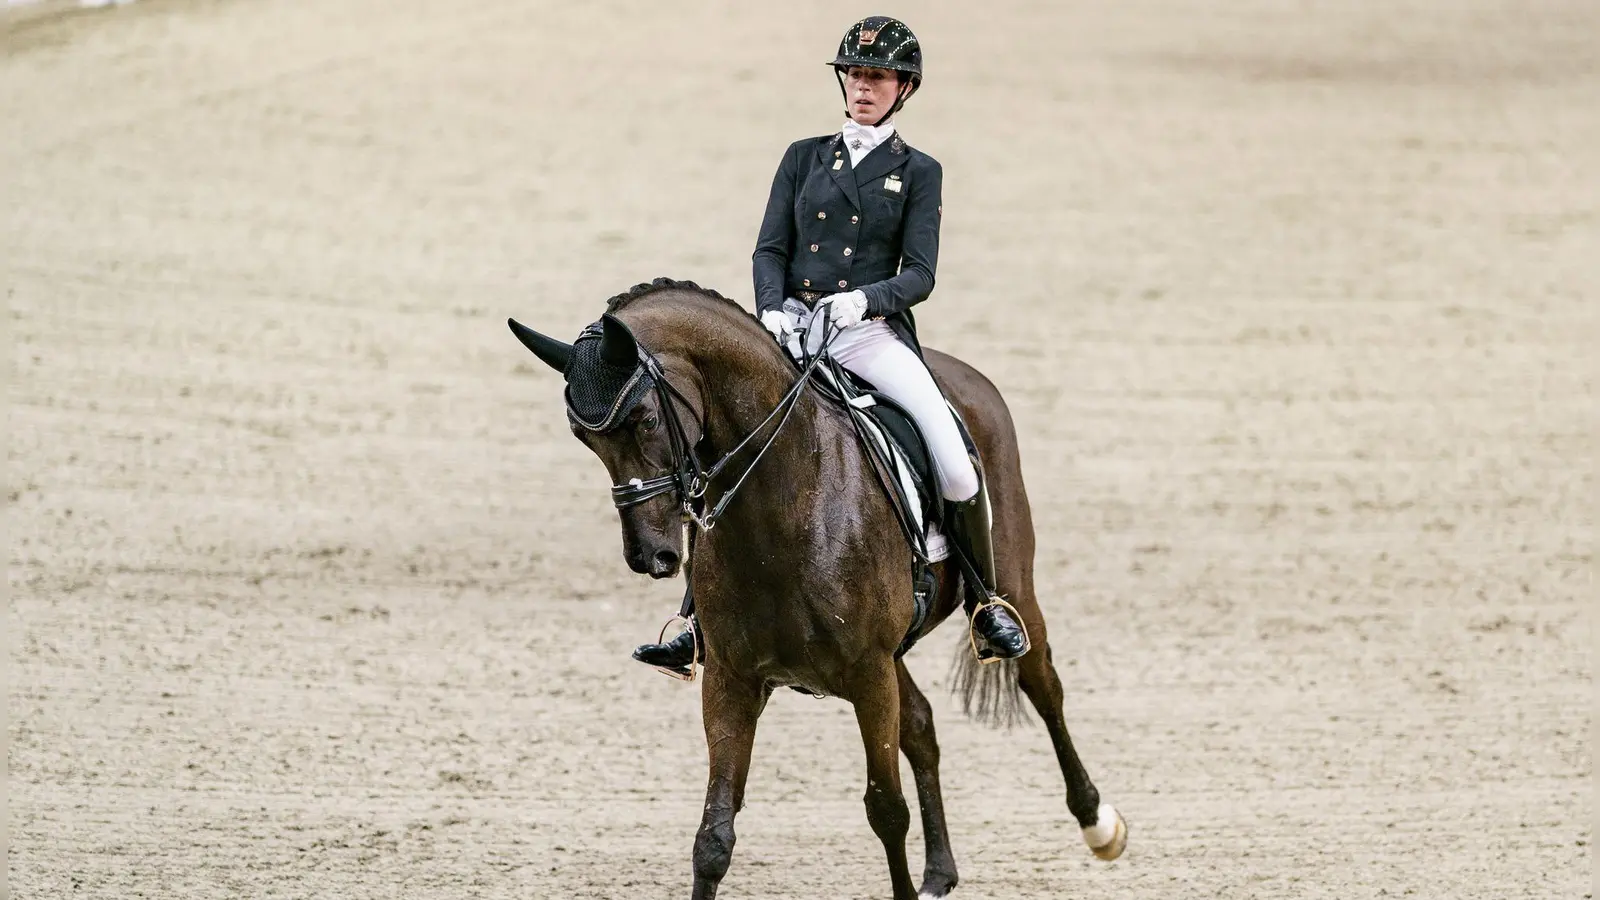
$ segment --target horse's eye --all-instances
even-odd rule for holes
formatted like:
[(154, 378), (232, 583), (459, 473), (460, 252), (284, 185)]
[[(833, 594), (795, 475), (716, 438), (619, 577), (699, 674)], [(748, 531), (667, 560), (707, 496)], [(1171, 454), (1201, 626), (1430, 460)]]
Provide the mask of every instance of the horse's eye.
[(653, 413), (648, 413), (641, 422), (641, 428), (646, 432), (653, 432), (659, 424), (657, 416)]

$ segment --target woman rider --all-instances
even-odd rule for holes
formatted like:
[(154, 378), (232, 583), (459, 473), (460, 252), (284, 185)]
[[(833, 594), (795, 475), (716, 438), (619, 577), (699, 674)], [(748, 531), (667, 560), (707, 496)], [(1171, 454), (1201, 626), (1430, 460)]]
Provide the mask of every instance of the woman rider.
[[(910, 307), (926, 299), (933, 290), (941, 211), (941, 166), (935, 159), (903, 142), (892, 118), (921, 84), (922, 58), (917, 38), (902, 21), (875, 15), (854, 24), (845, 35), (832, 62), (845, 100), (847, 117), (839, 134), (801, 140), (789, 146), (775, 177), (753, 257), (755, 298), (761, 322), (780, 343), (789, 345), (815, 314), (826, 314), (839, 332), (828, 351), (840, 364), (903, 406), (916, 420), (930, 447), (941, 492), (952, 511), (953, 536), (984, 582), (970, 623), (994, 657), (1011, 658), (1028, 650), (1025, 632), (997, 600), (987, 495), (953, 417), (920, 354)], [(694, 661), (694, 637), (687, 631), (668, 643), (640, 646), (634, 658), (665, 669), (685, 669)]]

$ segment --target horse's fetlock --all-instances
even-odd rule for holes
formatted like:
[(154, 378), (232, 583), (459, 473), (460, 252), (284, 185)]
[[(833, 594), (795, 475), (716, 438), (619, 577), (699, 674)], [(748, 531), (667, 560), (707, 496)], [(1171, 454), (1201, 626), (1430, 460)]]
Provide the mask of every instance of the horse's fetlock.
[(877, 834), (903, 835), (909, 830), (910, 820), (909, 808), (903, 796), (875, 788), (869, 788), (865, 798), (866, 811), (869, 823)]
[(724, 877), (731, 863), (731, 858), (736, 839), (732, 821), (728, 819), (704, 824), (697, 834), (693, 854), (694, 869), (698, 877), (718, 881)]
[(1090, 827), (1096, 824), (1097, 813), (1100, 806), (1100, 797), (1096, 788), (1091, 784), (1078, 791), (1069, 791), (1067, 799), (1067, 807), (1081, 827)]

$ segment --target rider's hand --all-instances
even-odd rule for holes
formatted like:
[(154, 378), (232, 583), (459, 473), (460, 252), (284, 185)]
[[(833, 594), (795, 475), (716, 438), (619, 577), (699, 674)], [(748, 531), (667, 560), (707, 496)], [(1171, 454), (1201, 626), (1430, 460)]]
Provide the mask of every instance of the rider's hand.
[(830, 320), (834, 326), (843, 329), (861, 322), (867, 309), (867, 298), (863, 291), (857, 290), (852, 292), (831, 295), (824, 300), (830, 303)]
[(778, 343), (782, 344), (795, 329), (785, 313), (779, 310), (769, 310), (761, 315), (760, 320), (763, 327), (770, 332)]

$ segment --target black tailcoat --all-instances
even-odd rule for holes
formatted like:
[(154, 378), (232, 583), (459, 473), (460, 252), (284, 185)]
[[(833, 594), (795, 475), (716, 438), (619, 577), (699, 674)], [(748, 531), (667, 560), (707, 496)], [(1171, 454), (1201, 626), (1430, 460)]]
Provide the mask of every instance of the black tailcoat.
[(758, 313), (781, 308), (784, 298), (862, 290), (868, 299), (866, 317), (883, 317), (901, 339), (920, 352), (910, 307), (928, 297), (934, 287), (941, 213), (942, 168), (935, 159), (907, 145), (897, 133), (867, 154), (855, 169), (840, 134), (800, 140), (789, 146), (775, 177), (753, 257), (754, 288)]

